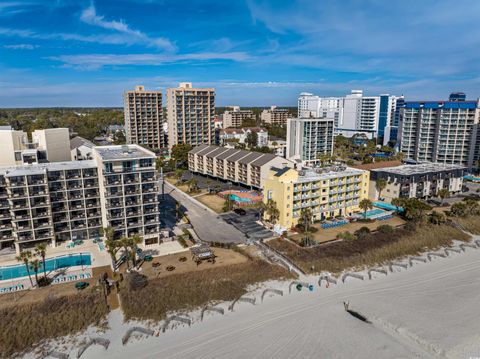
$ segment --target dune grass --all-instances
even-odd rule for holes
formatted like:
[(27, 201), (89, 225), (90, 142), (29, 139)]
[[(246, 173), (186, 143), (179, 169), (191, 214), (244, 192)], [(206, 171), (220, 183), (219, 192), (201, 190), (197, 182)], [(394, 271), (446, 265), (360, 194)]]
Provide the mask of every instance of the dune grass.
[(10, 358), (27, 350), (32, 351), (41, 341), (71, 334), (84, 330), (90, 325), (99, 325), (109, 310), (100, 293), (80, 293), (76, 295), (49, 297), (42, 301), (17, 305), (7, 306), (0, 308), (0, 358)]
[(428, 250), (434, 250), (442, 246), (450, 245), (453, 239), (465, 241), (469, 239), (466, 234), (455, 228), (445, 225), (434, 225), (424, 224), (414, 229), (397, 229), (392, 233), (374, 233), (363, 239), (341, 241), (310, 248), (302, 248), (282, 239), (271, 240), (267, 243), (288, 257), (305, 271), (311, 273), (318, 273), (324, 271), (339, 273), (347, 269), (378, 265), (399, 258), (410, 255), (415, 255)]
[(468, 216), (466, 217), (457, 217), (453, 218), (453, 220), (461, 225), (467, 231), (471, 233), (476, 235), (480, 235), (480, 217), (478, 216)]
[(163, 320), (170, 311), (180, 312), (195, 309), (213, 301), (226, 301), (233, 300), (246, 293), (248, 286), (269, 280), (291, 277), (290, 273), (282, 267), (270, 264), (258, 259), (254, 259), (240, 264), (236, 264), (193, 272), (173, 275), (158, 279), (150, 280), (147, 286), (138, 290), (131, 290), (125, 285), (121, 290), (122, 307), (126, 319)]

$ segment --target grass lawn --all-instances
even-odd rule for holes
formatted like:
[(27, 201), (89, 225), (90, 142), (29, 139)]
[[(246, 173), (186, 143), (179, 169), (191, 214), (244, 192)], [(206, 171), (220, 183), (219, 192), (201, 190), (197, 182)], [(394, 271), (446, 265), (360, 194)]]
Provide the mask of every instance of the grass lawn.
[(213, 194), (203, 194), (205, 195), (196, 196), (195, 199), (207, 206), (217, 213), (223, 213), (223, 207), (225, 203), (225, 200), (218, 196)]
[(126, 319), (136, 318), (141, 319), (163, 320), (170, 311), (186, 311), (198, 308), (210, 302), (227, 301), (233, 300), (246, 293), (250, 285), (274, 279), (290, 278), (291, 274), (284, 268), (276, 265), (272, 265), (262, 260), (256, 259), (249, 259), (242, 263), (208, 268), (209, 263), (200, 264), (208, 269), (170, 275), (149, 281), (146, 287), (138, 290), (132, 290), (126, 285), (122, 286), (121, 293), (122, 305)]
[[(313, 239), (318, 243), (326, 242), (328, 241), (335, 240), (338, 233), (348, 231), (352, 233), (362, 227), (368, 227), (371, 231), (376, 230), (379, 226), (384, 225), (390, 225), (394, 227), (401, 226), (405, 224), (404, 220), (396, 216), (390, 219), (381, 221), (376, 221), (369, 223), (356, 222), (352, 222), (346, 225), (338, 227), (326, 229), (321, 228), (320, 224), (312, 225), (319, 230), (312, 234)], [(289, 238), (298, 243), (304, 236), (303, 234), (299, 234), (293, 235)]]
[(283, 239), (275, 239), (267, 243), (288, 257), (306, 272), (317, 273), (324, 271), (338, 273), (351, 268), (361, 269), (367, 266), (379, 265), (395, 259), (410, 255), (415, 255), (428, 250), (434, 250), (442, 246), (450, 245), (454, 239), (467, 241), (469, 237), (458, 229), (445, 225), (433, 226), (435, 225), (424, 224), (412, 230), (402, 229), (396, 229), (394, 233), (375, 233), (362, 240), (339, 241), (311, 248), (302, 248)]

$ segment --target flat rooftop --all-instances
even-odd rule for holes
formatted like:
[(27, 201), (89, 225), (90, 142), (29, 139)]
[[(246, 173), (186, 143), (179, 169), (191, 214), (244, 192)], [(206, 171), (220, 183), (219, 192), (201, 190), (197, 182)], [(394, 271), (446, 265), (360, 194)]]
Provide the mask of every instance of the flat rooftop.
[(43, 174), (49, 171), (58, 171), (67, 170), (82, 169), (97, 168), (97, 163), (93, 160), (87, 160), (83, 161), (75, 161), (57, 162), (37, 164), (27, 165), (10, 166), (6, 166), (0, 167), (0, 174), (7, 177), (22, 176), (26, 175)]
[(102, 160), (106, 160), (107, 161), (111, 160), (113, 161), (118, 160), (131, 159), (152, 158), (156, 157), (154, 153), (141, 147), (137, 145), (115, 145), (113, 146), (98, 146), (94, 147), (94, 151), (100, 156)]
[(299, 175), (298, 182), (307, 182), (319, 180), (339, 178), (340, 177), (345, 177), (357, 175), (362, 175), (365, 171), (354, 168), (348, 167), (335, 166), (330, 167), (322, 168), (308, 168), (298, 171)]
[(452, 170), (463, 170), (467, 168), (460, 165), (450, 164), (434, 163), (428, 162), (430, 163), (424, 163), (412, 165), (404, 165), (370, 170), (376, 172), (384, 172), (401, 175), (405, 175), (405, 176), (421, 174), (429, 173), (433, 173)]
[(338, 166), (330, 166), (332, 167), (320, 168), (304, 168), (301, 170), (297, 170), (290, 168), (286, 167), (282, 168), (271, 168), (276, 172), (276, 176), (280, 176), (290, 170), (297, 171), (298, 175), (299, 175), (297, 183), (323, 180), (362, 175), (365, 171), (354, 168)]

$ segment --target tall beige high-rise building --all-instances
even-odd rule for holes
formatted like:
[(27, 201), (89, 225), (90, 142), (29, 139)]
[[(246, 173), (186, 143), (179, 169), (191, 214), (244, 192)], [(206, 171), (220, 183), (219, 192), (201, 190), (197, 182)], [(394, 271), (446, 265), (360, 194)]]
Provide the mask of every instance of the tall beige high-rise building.
[(171, 88), (167, 90), (167, 112), (168, 134), (168, 146), (170, 150), (175, 145), (181, 143), (188, 144), (194, 146), (202, 144), (214, 145), (215, 139), (214, 123), (215, 109), (215, 90), (212, 88), (193, 88), (191, 83), (180, 83), (178, 88)]
[(163, 149), (167, 147), (163, 126), (163, 122), (162, 95), (161, 91), (146, 91), (143, 86), (136, 86), (134, 91), (126, 91), (124, 94), (124, 110), (126, 139), (128, 144), (137, 144), (146, 146), (152, 149)]

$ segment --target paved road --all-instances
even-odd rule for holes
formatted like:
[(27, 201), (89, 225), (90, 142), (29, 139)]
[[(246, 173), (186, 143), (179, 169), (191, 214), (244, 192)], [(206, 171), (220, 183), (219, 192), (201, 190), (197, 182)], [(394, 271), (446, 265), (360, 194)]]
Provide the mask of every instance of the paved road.
[(192, 224), (197, 235), (204, 241), (211, 242), (234, 243), (245, 243), (247, 239), (244, 234), (231, 225), (227, 224), (221, 217), (211, 211), (206, 209), (196, 201), (189, 196), (183, 193), (167, 182), (165, 182), (165, 193), (167, 193), (180, 203), (186, 209), (186, 213)]

